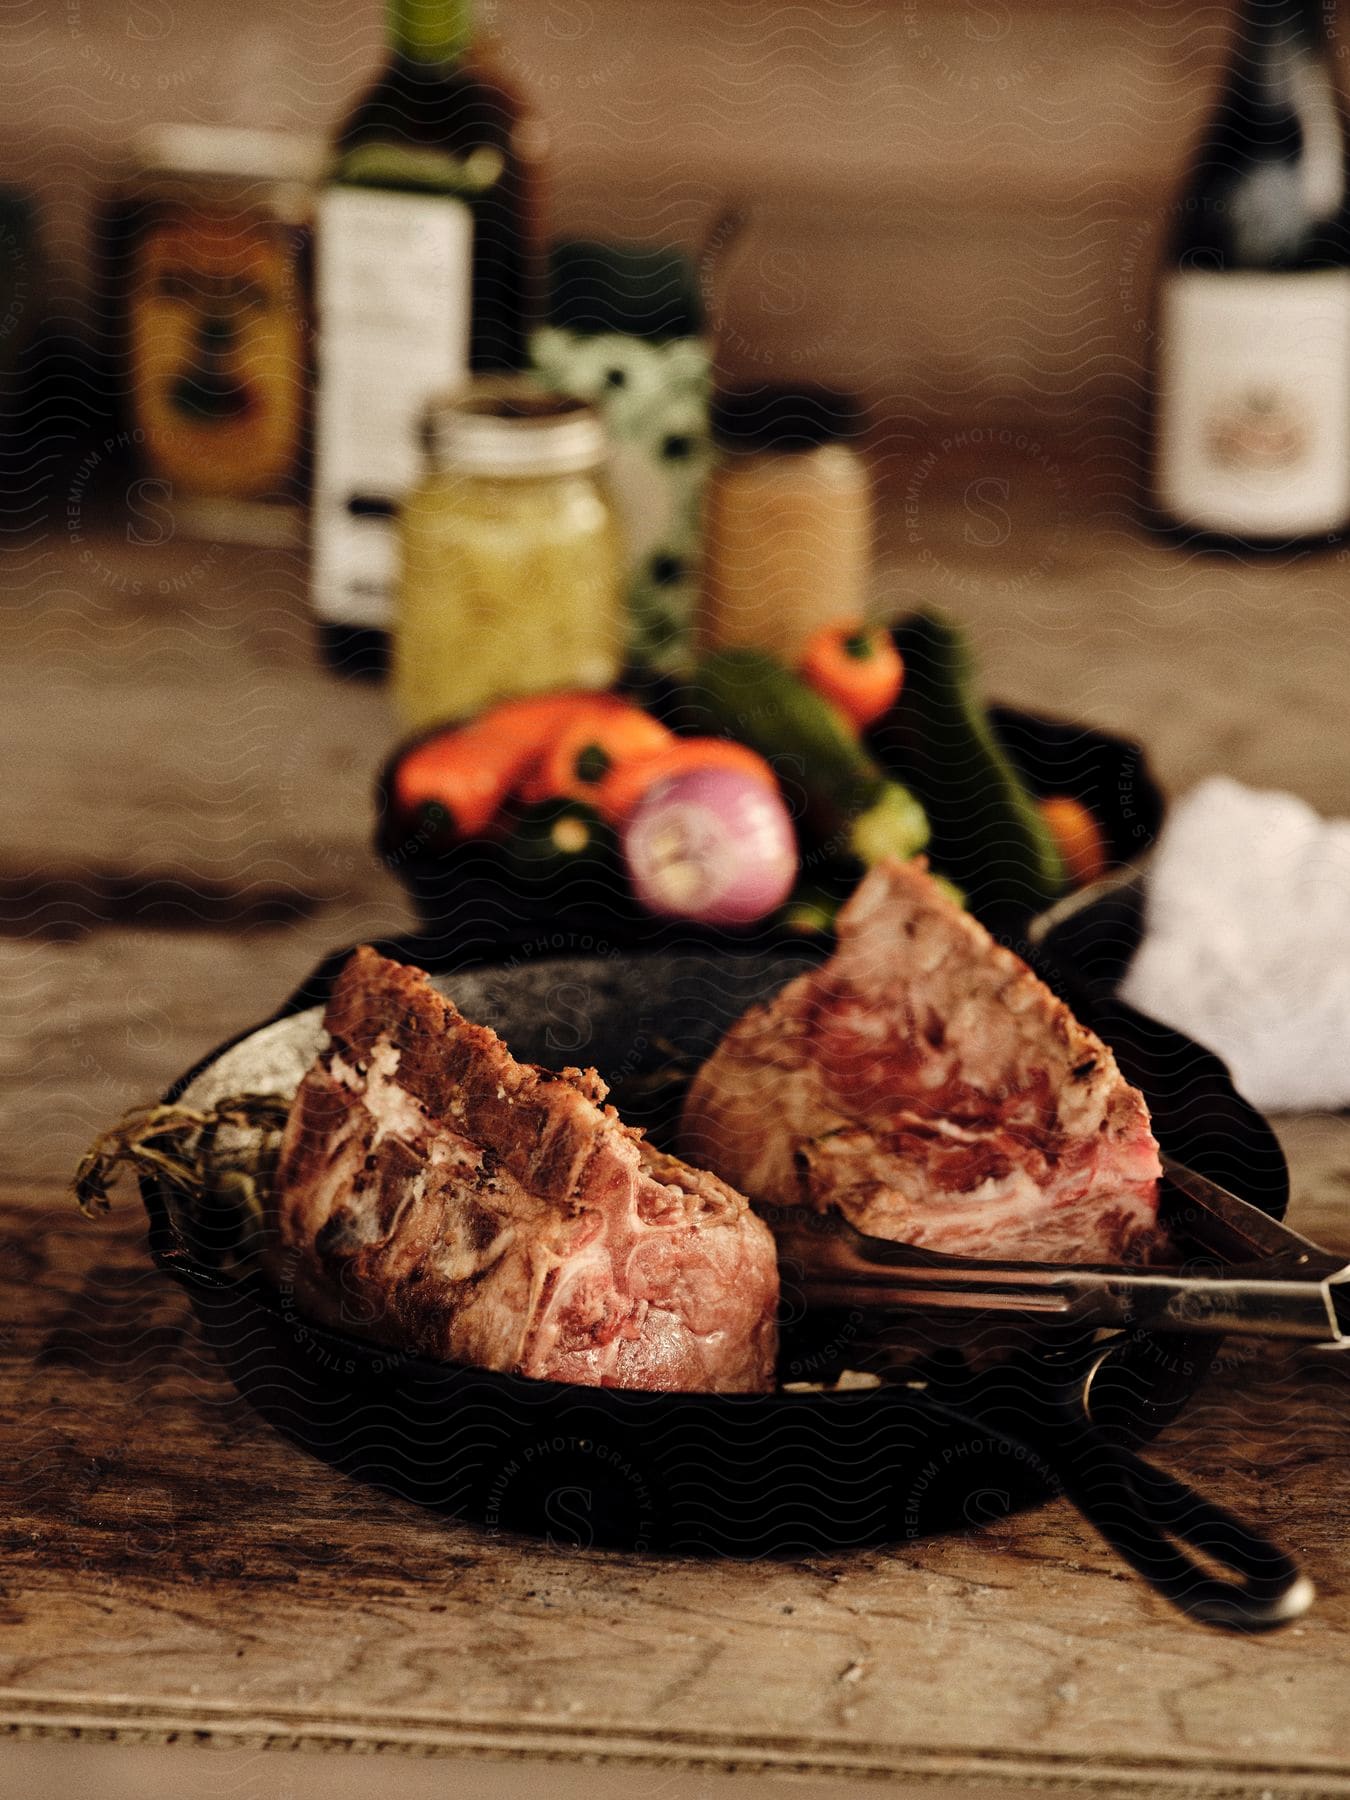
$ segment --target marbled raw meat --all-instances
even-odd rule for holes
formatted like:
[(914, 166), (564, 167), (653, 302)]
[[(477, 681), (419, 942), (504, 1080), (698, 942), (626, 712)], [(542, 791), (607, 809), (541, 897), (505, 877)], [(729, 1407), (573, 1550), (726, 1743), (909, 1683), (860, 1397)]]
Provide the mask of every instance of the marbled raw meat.
[(778, 1279), (773, 1239), (742, 1197), (720, 1180), (653, 1149), (605, 1103), (607, 1090), (593, 1070), (552, 1072), (516, 1061), (493, 1031), (468, 1021), (417, 972), (364, 947), (353, 954), (336, 983), (324, 1019), (330, 1042), (304, 1079), (288, 1119), (271, 1212), (269, 1267), (305, 1311), (339, 1328), (431, 1357), (541, 1378), (631, 1389), (761, 1391), (773, 1385)]
[(682, 1119), (681, 1150), (761, 1202), (836, 1209), (863, 1232), (951, 1254), (1003, 1260), (1146, 1261), (1166, 1244), (1157, 1220), (1159, 1159), (1144, 1098), (1122, 1078), (1111, 1052), (1021, 961), (951, 900), (920, 865), (891, 863), (872, 869), (838, 917), (838, 949), (826, 964), (793, 980), (770, 1004), (754, 1008), (734, 1025), (691, 1084)]

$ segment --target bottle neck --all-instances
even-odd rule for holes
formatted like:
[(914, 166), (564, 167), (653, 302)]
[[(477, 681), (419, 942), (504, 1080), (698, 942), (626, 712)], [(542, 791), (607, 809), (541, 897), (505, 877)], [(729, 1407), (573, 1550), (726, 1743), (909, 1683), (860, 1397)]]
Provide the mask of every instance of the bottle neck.
[(1296, 44), (1305, 49), (1323, 50), (1326, 43), (1326, 22), (1329, 0), (1243, 0), (1237, 15), (1238, 42), (1250, 45), (1275, 44)]
[(1327, 44), (1324, 23), (1324, 0), (1245, 0), (1238, 13), (1233, 60), (1235, 77), (1257, 103), (1271, 109), (1287, 109), (1295, 102), (1299, 71), (1326, 58)]
[(1325, 29), (1327, 0), (1247, 0), (1244, 23), (1257, 33), (1251, 54), (1258, 114), (1287, 155), (1295, 140), (1299, 149), (1301, 201), (1312, 216), (1327, 219), (1341, 211), (1345, 202), (1345, 134)]
[(431, 71), (441, 70), (460, 61), (470, 48), (472, 40), (472, 17), (470, 0), (387, 0), (387, 39), (390, 50), (396, 58), (416, 69)]

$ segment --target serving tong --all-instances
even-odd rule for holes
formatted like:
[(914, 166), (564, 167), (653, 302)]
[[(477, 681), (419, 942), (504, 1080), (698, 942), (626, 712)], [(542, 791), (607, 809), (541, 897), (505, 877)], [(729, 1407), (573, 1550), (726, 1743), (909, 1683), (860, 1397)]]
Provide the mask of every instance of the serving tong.
[(1350, 1262), (1311, 1242), (1194, 1170), (1165, 1157), (1159, 1215), (1186, 1251), (1186, 1262), (1166, 1268), (985, 1261), (931, 1252), (862, 1234), (838, 1216), (785, 1207), (771, 1214), (785, 1276), (808, 1306), (843, 1306), (950, 1316), (992, 1314), (1115, 1334), (1074, 1355), (1040, 1388), (1035, 1403), (1009, 1414), (981, 1409), (981, 1416), (1007, 1440), (1038, 1448), (1051, 1458), (1064, 1492), (1122, 1556), (1180, 1609), (1205, 1622), (1238, 1631), (1266, 1631), (1303, 1616), (1315, 1596), (1312, 1584), (1287, 1554), (1220, 1506), (1145, 1460), (1097, 1421), (1093, 1387), (1099, 1371), (1135, 1340), (1132, 1334), (1246, 1334), (1301, 1341), (1328, 1351), (1350, 1348)]
[(1234, 1333), (1305, 1341), (1326, 1350), (1350, 1349), (1350, 1265), (1186, 1166), (1164, 1157), (1160, 1216), (1190, 1253), (1183, 1264), (1166, 1268), (987, 1261), (927, 1251), (863, 1234), (837, 1215), (823, 1216), (795, 1208), (783, 1208), (773, 1220), (782, 1256), (799, 1265), (802, 1296), (809, 1305), (845, 1305), (946, 1313), (991, 1312), (1046, 1318), (1083, 1327), (1214, 1334)]

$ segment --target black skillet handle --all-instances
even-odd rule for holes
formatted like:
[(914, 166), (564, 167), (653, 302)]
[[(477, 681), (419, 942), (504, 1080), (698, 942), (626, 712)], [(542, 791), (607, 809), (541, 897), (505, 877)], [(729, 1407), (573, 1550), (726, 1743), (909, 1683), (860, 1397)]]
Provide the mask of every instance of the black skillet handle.
[(1266, 1631), (1299, 1619), (1314, 1599), (1314, 1587), (1288, 1555), (1224, 1509), (1128, 1449), (1115, 1428), (1096, 1423), (1096, 1390), (1085, 1387), (1083, 1361), (1075, 1358), (1046, 1385), (1047, 1366), (1040, 1365), (1041, 1387), (1032, 1395), (1016, 1378), (992, 1395), (967, 1394), (960, 1403), (934, 1394), (930, 1403), (943, 1409), (953, 1427), (995, 1436), (1020, 1464), (1039, 1473), (1041, 1497), (1065, 1496), (1125, 1562), (1178, 1609), (1206, 1625), (1242, 1632)]
[(1093, 1425), (1081, 1425), (1063, 1433), (1056, 1445), (1056, 1466), (1066, 1494), (1106, 1540), (1152, 1587), (1184, 1612), (1203, 1623), (1235, 1631), (1263, 1632), (1289, 1623), (1305, 1614), (1314, 1597), (1314, 1586), (1287, 1554), (1218, 1505), (1111, 1439)]

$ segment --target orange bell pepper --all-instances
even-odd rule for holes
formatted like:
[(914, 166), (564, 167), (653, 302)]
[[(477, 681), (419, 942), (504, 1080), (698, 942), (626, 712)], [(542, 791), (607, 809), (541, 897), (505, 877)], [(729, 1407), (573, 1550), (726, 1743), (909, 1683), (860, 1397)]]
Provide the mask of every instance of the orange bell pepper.
[(563, 798), (583, 800), (596, 805), (599, 791), (612, 772), (650, 754), (662, 751), (674, 740), (666, 727), (635, 705), (620, 705), (608, 710), (580, 711), (575, 718), (565, 724), (525, 774), (518, 787), (519, 796), (527, 805)]
[(633, 813), (641, 799), (659, 782), (670, 777), (707, 769), (726, 769), (747, 775), (777, 793), (778, 783), (772, 766), (758, 753), (735, 740), (707, 737), (671, 738), (667, 744), (641, 757), (617, 764), (601, 784), (594, 799), (603, 816), (619, 826)]
[(860, 732), (890, 708), (902, 689), (904, 664), (888, 632), (881, 628), (866, 628), (858, 621), (845, 621), (817, 632), (806, 642), (798, 671), (803, 680), (847, 717)]
[(1099, 878), (1108, 867), (1108, 852), (1100, 825), (1091, 811), (1073, 796), (1053, 795), (1041, 799), (1037, 804), (1061, 855), (1069, 881), (1075, 887), (1083, 886)]
[(436, 803), (446, 810), (449, 828), (457, 836), (476, 836), (489, 828), (507, 797), (562, 731), (581, 716), (596, 718), (631, 709), (613, 696), (586, 691), (523, 697), (498, 704), (470, 722), (435, 732), (412, 747), (397, 764), (392, 779), (393, 800), (399, 811), (410, 814), (423, 804)]

